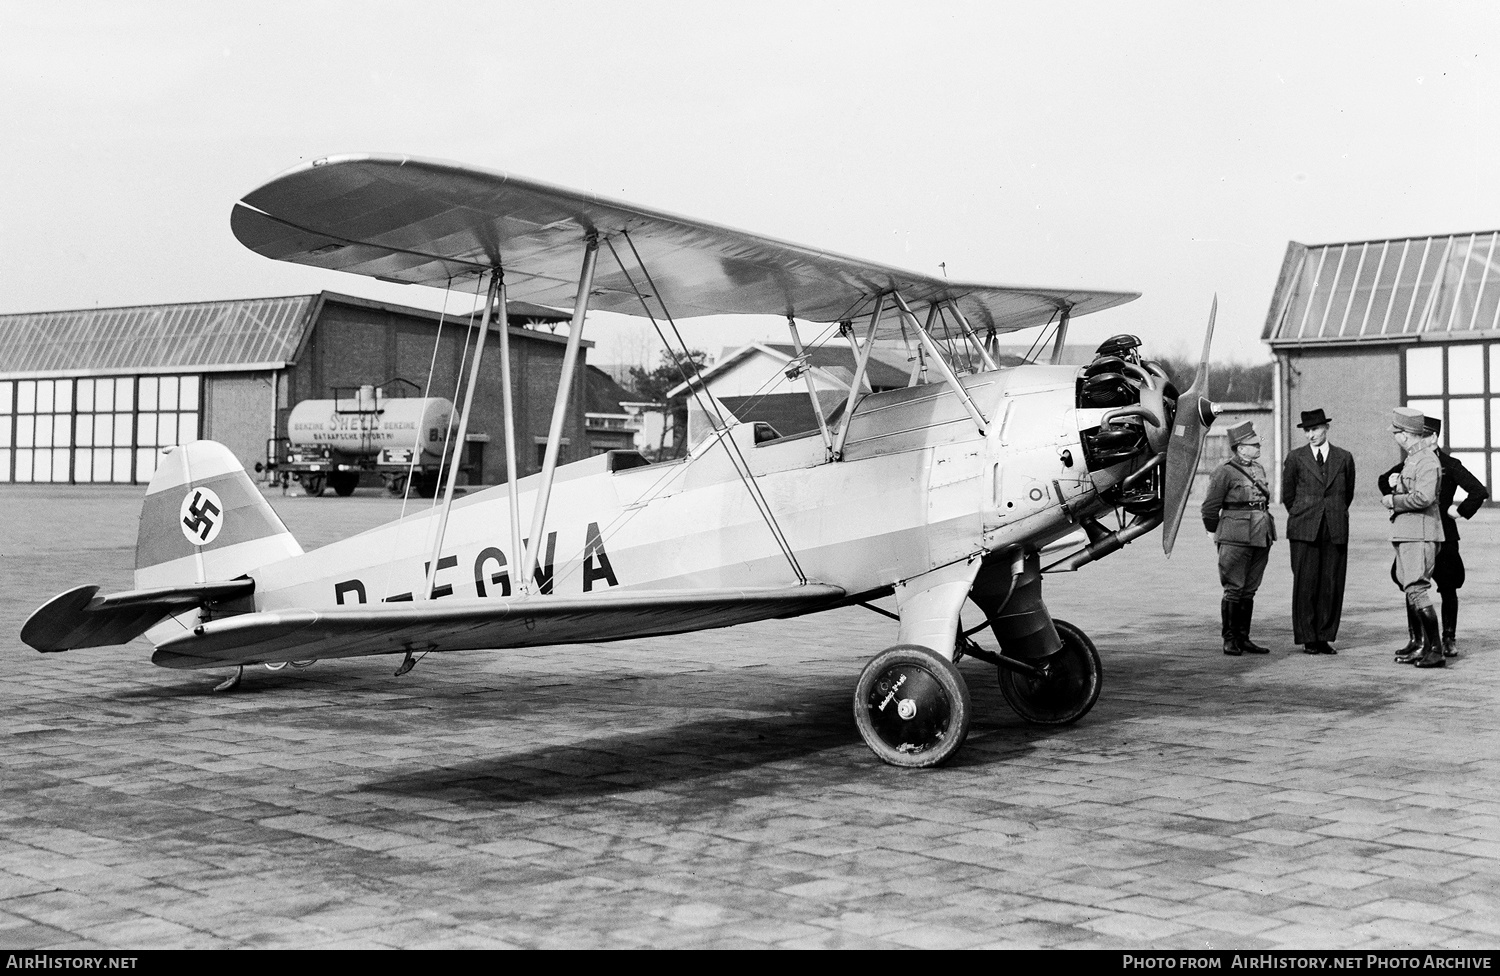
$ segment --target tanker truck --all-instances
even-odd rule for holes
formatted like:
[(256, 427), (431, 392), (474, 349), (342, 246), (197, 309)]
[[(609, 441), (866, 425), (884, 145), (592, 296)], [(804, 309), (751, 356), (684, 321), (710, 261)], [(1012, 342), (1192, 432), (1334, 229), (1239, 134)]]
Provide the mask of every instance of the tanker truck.
[[(303, 400), (290, 411), (286, 437), (270, 439), (264, 469), (284, 486), (294, 479), (309, 496), (320, 496), (329, 486), (340, 496), (349, 496), (355, 489), (363, 472), (379, 473), (389, 493), (400, 496), (408, 488), (426, 498), (436, 491), (446, 445), (451, 455), (456, 429), (453, 404), (448, 399), (389, 395), (381, 387), (335, 388), (335, 399)], [(385, 384), (415, 387), (406, 380)]]

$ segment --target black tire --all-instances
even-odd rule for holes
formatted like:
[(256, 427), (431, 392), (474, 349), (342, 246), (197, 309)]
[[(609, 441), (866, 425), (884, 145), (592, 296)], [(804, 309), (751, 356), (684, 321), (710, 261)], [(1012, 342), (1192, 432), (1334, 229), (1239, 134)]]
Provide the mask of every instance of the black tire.
[(1062, 649), (1048, 657), (1025, 662), (1031, 665), (1045, 668), (1048, 673), (1039, 679), (1004, 667), (997, 669), (1000, 688), (1007, 701), (1020, 717), (1035, 725), (1063, 725), (1075, 722), (1089, 712), (1097, 700), (1102, 686), (1102, 665), (1095, 646), (1083, 631), (1066, 621), (1054, 620), (1054, 625), (1062, 641)]
[(910, 768), (934, 767), (950, 758), (961, 746), (967, 734), (972, 711), (967, 683), (953, 662), (924, 646), (907, 644), (891, 647), (874, 656), (861, 672), (855, 691), (853, 703), (856, 723), (866, 744), (881, 760), (892, 765)]
[(423, 498), (432, 498), (436, 495), (438, 486), (438, 477), (436, 473), (418, 472), (413, 477), (412, 487), (415, 494)]
[(359, 483), (359, 472), (337, 472), (329, 475), (328, 482), (338, 496), (345, 497), (352, 495)]
[(323, 494), (325, 486), (325, 477), (320, 474), (314, 474), (297, 477), (298, 482), (302, 487), (306, 495), (310, 497), (319, 497)]

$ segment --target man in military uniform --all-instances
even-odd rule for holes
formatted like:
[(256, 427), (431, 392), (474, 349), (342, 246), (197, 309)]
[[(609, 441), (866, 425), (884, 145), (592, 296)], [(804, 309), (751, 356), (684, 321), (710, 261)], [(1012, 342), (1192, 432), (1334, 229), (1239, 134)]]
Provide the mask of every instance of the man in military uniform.
[(1391, 493), (1383, 496), (1382, 502), (1391, 512), (1391, 540), (1394, 546), (1397, 582), (1404, 589), (1407, 605), (1421, 625), (1422, 646), (1397, 656), (1396, 663), (1411, 663), (1420, 668), (1442, 667), (1445, 663), (1437, 615), (1430, 592), (1438, 548), (1444, 539), (1443, 526), (1439, 514), (1440, 463), (1435, 452), (1435, 438), (1428, 434), (1423, 415), (1418, 411), (1404, 406), (1393, 410), (1392, 436), (1405, 453), (1405, 459)]
[(1349, 508), (1354, 494), (1355, 464), (1351, 453), (1328, 442), (1329, 419), (1322, 408), (1302, 412), (1299, 426), (1307, 436), (1308, 446), (1293, 449), (1284, 460), (1281, 484), (1282, 500), (1288, 511), (1287, 529), (1293, 574), (1293, 615), (1294, 638), (1307, 654), (1336, 654), (1331, 642), (1337, 638), (1344, 595), (1348, 548)]
[[(1441, 637), (1445, 658), (1457, 657), (1456, 628), (1459, 604), (1458, 591), (1465, 582), (1466, 572), (1459, 548), (1459, 533), (1454, 515), (1450, 510), (1459, 487), (1465, 491), (1466, 497), (1456, 508), (1457, 515), (1467, 519), (1472, 518), (1489, 496), (1486, 486), (1459, 461), (1439, 447), (1434, 447), (1440, 463), (1439, 511), (1444, 538), (1439, 547), (1433, 574), (1433, 582), (1441, 597)], [(1422, 646), (1422, 627), (1414, 612), (1408, 607), (1409, 644), (1396, 653), (1402, 657)], [(1399, 463), (1380, 477), (1379, 486), (1382, 495), (1389, 494), (1395, 489), (1403, 465)], [(1440, 418), (1424, 417), (1425, 430), (1436, 440), (1442, 432), (1442, 422)], [(1393, 563), (1392, 578), (1396, 578)]]
[(1247, 653), (1263, 654), (1270, 651), (1249, 639), (1255, 599), (1268, 559), (1270, 546), (1276, 539), (1275, 522), (1267, 507), (1271, 496), (1266, 473), (1258, 461), (1261, 443), (1252, 423), (1247, 421), (1228, 429), (1232, 456), (1213, 472), (1201, 510), (1205, 529), (1214, 533), (1223, 595), (1221, 605), (1223, 653), (1235, 656)]

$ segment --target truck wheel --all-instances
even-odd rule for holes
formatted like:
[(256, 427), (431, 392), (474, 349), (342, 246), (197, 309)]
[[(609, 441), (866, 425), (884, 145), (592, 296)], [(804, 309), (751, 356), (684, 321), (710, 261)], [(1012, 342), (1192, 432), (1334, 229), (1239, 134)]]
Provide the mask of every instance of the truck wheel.
[(359, 479), (359, 472), (337, 472), (329, 475), (328, 482), (339, 497), (346, 497), (352, 495), (358, 485)]
[(320, 497), (323, 493), (325, 485), (325, 477), (321, 474), (298, 476), (298, 482), (309, 497)]

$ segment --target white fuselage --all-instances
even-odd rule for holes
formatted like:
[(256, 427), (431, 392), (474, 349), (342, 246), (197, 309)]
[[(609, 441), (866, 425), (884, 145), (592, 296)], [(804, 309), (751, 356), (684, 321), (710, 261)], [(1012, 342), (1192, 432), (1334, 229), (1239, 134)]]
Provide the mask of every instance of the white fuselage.
[[(799, 578), (741, 475), (726, 439), (743, 459), (805, 579), (841, 586), (850, 595), (872, 593), (974, 554), (1020, 546), (1038, 547), (1075, 529), (1078, 518), (1103, 508), (1096, 492), (1108, 484), (1087, 472), (1078, 430), (1097, 424), (1101, 412), (1075, 409), (1073, 367), (1026, 366), (967, 376), (962, 382), (989, 424), (982, 436), (952, 390), (940, 384), (865, 396), (855, 409), (842, 461), (831, 461), (816, 433), (754, 444), (752, 424), (739, 425), (705, 442), (684, 461), (609, 471), (605, 455), (558, 467), (537, 562), (551, 569), (551, 593), (572, 595), (610, 591), (786, 586)], [(257, 611), (421, 598), (439, 519), (434, 509), (253, 571)], [(435, 598), (491, 598), (520, 595), (516, 571), (523, 549), (511, 538), (510, 489), (504, 485), (459, 498), (452, 506), (433, 583)], [(520, 525), (529, 527), (540, 479), (531, 476), (516, 485)]]

